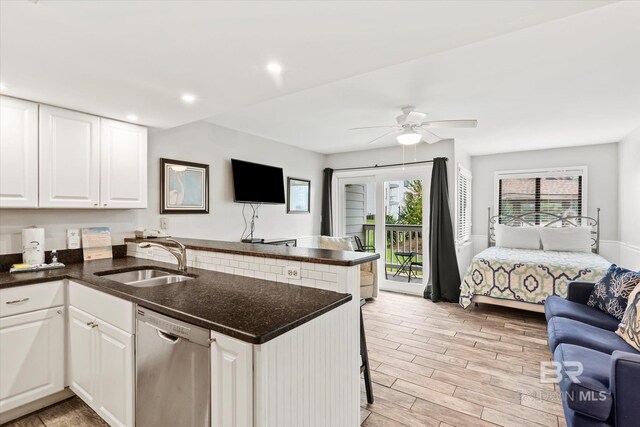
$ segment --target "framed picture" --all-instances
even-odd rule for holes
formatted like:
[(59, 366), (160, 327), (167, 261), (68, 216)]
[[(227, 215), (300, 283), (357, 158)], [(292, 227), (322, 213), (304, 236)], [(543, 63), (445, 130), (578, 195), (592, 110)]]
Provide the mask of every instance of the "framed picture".
[(161, 203), (160, 210), (160, 214), (187, 213), (209, 213), (209, 165), (169, 159), (160, 158), (160, 199)]
[(287, 184), (287, 213), (310, 213), (310, 180), (288, 177)]

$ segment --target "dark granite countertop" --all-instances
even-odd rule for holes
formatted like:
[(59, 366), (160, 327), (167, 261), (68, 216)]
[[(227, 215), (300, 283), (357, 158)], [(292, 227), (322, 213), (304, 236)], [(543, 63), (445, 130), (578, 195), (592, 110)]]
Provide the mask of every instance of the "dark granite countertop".
[(176, 272), (175, 265), (130, 257), (118, 259), (97, 260), (69, 265), (62, 269), (13, 274), (0, 272), (0, 289), (5, 288), (62, 279), (69, 279), (178, 319), (254, 344), (264, 343), (351, 300), (351, 295), (324, 290), (193, 268), (178, 273), (196, 277), (192, 280), (147, 288), (131, 287), (94, 274), (105, 272), (119, 272), (151, 267), (162, 270)]
[[(190, 249), (217, 252), (272, 258), (345, 266), (353, 266), (380, 259), (380, 254), (372, 253), (296, 247), (290, 247), (278, 245), (255, 244), (236, 242), (197, 239), (176, 237), (174, 238)], [(145, 241), (163, 242), (162, 238), (147, 239), (127, 238), (123, 241), (130, 243), (139, 243)]]

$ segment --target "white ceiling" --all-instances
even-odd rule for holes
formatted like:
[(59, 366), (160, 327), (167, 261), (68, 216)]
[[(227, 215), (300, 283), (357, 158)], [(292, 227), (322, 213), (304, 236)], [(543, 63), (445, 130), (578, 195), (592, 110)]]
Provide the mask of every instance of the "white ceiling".
[[(353, 136), (343, 132), (348, 127), (391, 120), (398, 104), (413, 102), (437, 118), (463, 115), (481, 119), (481, 129), (495, 129), (497, 116), (505, 127), (493, 135), (510, 134), (522, 121), (512, 121), (512, 108), (517, 107), (522, 112), (540, 109), (540, 100), (530, 99), (530, 91), (522, 92), (524, 108), (511, 102), (522, 85), (510, 71), (520, 72), (524, 61), (518, 60), (511, 71), (498, 51), (491, 55), (498, 64), (489, 63), (482, 57), (456, 54), (437, 56), (416, 63), (414, 70), (398, 71), (403, 80), (393, 81), (370, 74), (252, 108), (246, 106), (435, 53), (462, 46), (602, 6), (606, 1), (517, 1), (448, 1), (318, 2), (92, 1), (0, 1), (0, 78), (7, 87), (6, 94), (124, 120), (128, 114), (136, 114), (143, 125), (166, 128), (236, 110), (234, 114), (222, 116), (219, 121), (233, 127), (323, 152), (358, 148), (369, 135)], [(285, 71), (280, 86), (263, 70), (268, 60), (281, 60)], [(520, 46), (536, 67), (540, 53), (532, 46)], [(193, 92), (199, 99), (191, 106), (179, 102), (183, 92)], [(622, 109), (620, 105), (602, 105), (599, 111), (606, 114)], [(616, 75), (607, 79), (627, 78), (628, 70), (616, 69)], [(542, 103), (549, 112), (554, 108), (557, 99), (548, 99)], [(543, 46), (553, 48), (557, 40), (546, 40)], [(598, 35), (601, 22), (590, 30)], [(504, 53), (511, 55), (511, 45), (507, 43)], [(282, 110), (270, 110), (270, 105), (278, 105)], [(380, 72), (390, 76), (391, 69)]]
[[(526, 29), (288, 95), (211, 118), (211, 122), (325, 153), (360, 150), (372, 148), (366, 143), (387, 130), (347, 131), (351, 127), (392, 124), (402, 105), (416, 105), (420, 111), (429, 112), (428, 119), (479, 119), (478, 129), (442, 130), (438, 133), (444, 137), (454, 137), (459, 145), (473, 155), (619, 141), (640, 123), (640, 2), (617, 3)], [(395, 136), (387, 136), (374, 147), (396, 145)]]

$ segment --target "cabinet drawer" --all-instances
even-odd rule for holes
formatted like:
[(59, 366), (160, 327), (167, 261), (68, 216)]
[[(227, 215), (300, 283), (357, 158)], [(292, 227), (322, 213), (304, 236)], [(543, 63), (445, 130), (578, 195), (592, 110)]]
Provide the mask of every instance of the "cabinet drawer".
[(133, 303), (93, 289), (81, 284), (69, 280), (69, 304), (126, 332), (130, 333), (134, 333), (134, 312)]
[(55, 281), (31, 285), (19, 286), (0, 290), (0, 317), (2, 317), (29, 312), (52, 307), (65, 305), (63, 280)]

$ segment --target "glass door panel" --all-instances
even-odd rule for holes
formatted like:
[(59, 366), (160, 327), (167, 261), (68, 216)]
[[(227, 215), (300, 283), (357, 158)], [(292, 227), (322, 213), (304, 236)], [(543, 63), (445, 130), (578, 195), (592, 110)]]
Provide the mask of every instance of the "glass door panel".
[(429, 197), (428, 177), (431, 171), (430, 165), (417, 169), (403, 169), (378, 171), (372, 175), (362, 176), (347, 174), (337, 177), (336, 198), (336, 225), (334, 236), (352, 236), (362, 251), (379, 253), (377, 281), (380, 289), (416, 294), (422, 294), (428, 277), (428, 248), (426, 230), (428, 230), (428, 208), (426, 202)]
[(384, 192), (385, 226), (385, 277), (387, 282), (385, 287), (400, 290), (422, 292), (424, 271), (423, 264), (423, 221), (424, 192), (422, 179), (405, 179), (403, 180), (388, 180), (383, 182)]
[(343, 235), (353, 237), (359, 247), (355, 248), (369, 252), (375, 252), (376, 198), (376, 185), (375, 181), (368, 181), (360, 179), (355, 179), (343, 183), (342, 194), (343, 209), (341, 209), (342, 213), (342, 222), (344, 230)]

